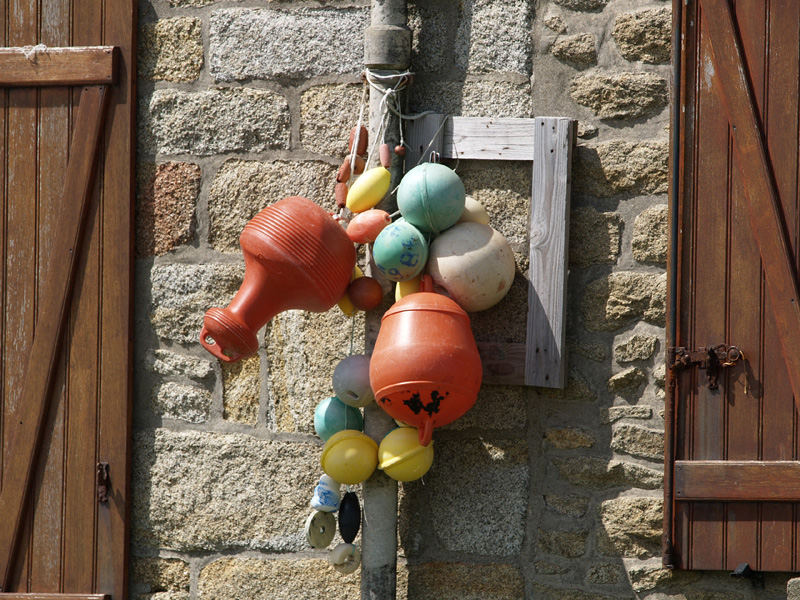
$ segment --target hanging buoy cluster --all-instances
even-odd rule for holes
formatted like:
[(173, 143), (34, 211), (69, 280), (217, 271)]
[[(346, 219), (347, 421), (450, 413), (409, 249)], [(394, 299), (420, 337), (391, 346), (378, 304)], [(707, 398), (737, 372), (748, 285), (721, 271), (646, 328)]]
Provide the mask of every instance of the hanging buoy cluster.
[[(434, 464), (433, 430), (456, 420), (474, 405), (482, 381), (482, 367), (467, 311), (485, 310), (500, 301), (509, 290), (515, 273), (514, 255), (504, 237), (491, 228), (486, 210), (466, 194), (462, 181), (451, 167), (429, 162), (410, 169), (396, 189), (399, 212), (393, 215), (374, 207), (390, 192), (392, 150), (385, 142), (377, 148), (380, 166), (369, 168), (374, 149), (360, 120), (350, 133), (347, 156), (337, 172), (334, 193), (337, 210), (331, 214), (307, 199), (292, 196), (264, 209), (246, 225), (240, 239), (246, 266), (244, 282), (228, 308), (212, 308), (206, 313), (200, 342), (221, 361), (236, 361), (258, 350), (257, 331), (277, 313), (292, 308), (323, 312), (336, 304), (347, 317), (382, 305), (385, 290), (377, 279), (365, 275), (356, 262), (356, 245), (370, 245), (367, 254), (385, 279), (395, 282), (394, 303), (384, 314), (372, 355), (354, 354), (352, 335), (349, 355), (338, 363), (332, 374), (332, 394), (320, 401), (314, 412), (314, 429), (324, 443), (320, 458), (322, 474), (309, 502), (313, 511), (306, 521), (307, 541), (315, 549), (329, 548), (338, 526), (343, 542), (331, 550), (328, 558), (336, 570), (349, 574), (359, 566), (361, 553), (355, 542), (361, 523), (361, 506), (353, 487), (369, 479), (378, 468), (395, 480), (407, 482), (422, 478)], [(399, 424), (378, 443), (365, 433), (361, 409), (375, 402)], [(389, 109), (385, 107), (377, 138), (381, 140)], [(401, 129), (396, 155), (406, 154)], [(403, 117), (398, 103), (391, 110)]]
[[(338, 505), (340, 485), (354, 486), (367, 480), (377, 468), (397, 481), (414, 481), (426, 475), (434, 461), (433, 429), (456, 420), (474, 405), (482, 380), (482, 367), (467, 311), (483, 310), (499, 302), (509, 290), (515, 271), (514, 256), (503, 236), (489, 226), (487, 210), (467, 195), (459, 177), (450, 167), (430, 162), (410, 169), (397, 189), (398, 219), (374, 207), (390, 189), (389, 145), (380, 146), (381, 166), (368, 170), (350, 187), (349, 176), (356, 171), (354, 159), (366, 148), (367, 131), (354, 128), (350, 137), (350, 154), (337, 175), (336, 200), (348, 236), (354, 244), (371, 244), (371, 259), (384, 277), (395, 282), (395, 302), (384, 315), (372, 355), (352, 354), (338, 363), (331, 378), (334, 395), (323, 400), (316, 408), (314, 422), (316, 432), (325, 443), (320, 460), (324, 475), (315, 489), (311, 504), (316, 511), (339, 510), (339, 528), (344, 542), (330, 552), (330, 561), (341, 573), (355, 570), (361, 555), (354, 541), (361, 513), (356, 494), (349, 490)], [(357, 310), (370, 310), (382, 302), (383, 291), (376, 280), (366, 277), (357, 265), (339, 307), (350, 316)], [(364, 433), (360, 409), (376, 401), (399, 424), (378, 444)], [(326, 504), (317, 499), (334, 488), (336, 497)], [(445, 294), (434, 292), (435, 283)], [(318, 542), (309, 535), (313, 548)], [(353, 213), (348, 223), (347, 212)]]

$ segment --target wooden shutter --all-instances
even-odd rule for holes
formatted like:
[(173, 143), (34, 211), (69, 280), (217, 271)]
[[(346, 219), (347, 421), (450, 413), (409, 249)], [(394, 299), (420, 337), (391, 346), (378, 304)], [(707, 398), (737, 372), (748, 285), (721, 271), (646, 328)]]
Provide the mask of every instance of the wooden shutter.
[(672, 170), (676, 174), (671, 213), (677, 222), (677, 246), (669, 261), (678, 274), (669, 291), (675, 312), (668, 325), (674, 345), (692, 351), (708, 345), (727, 344), (740, 348), (745, 358), (721, 371), (718, 390), (710, 389), (704, 373), (695, 366), (671, 370), (667, 398), (667, 446), (665, 492), (665, 564), (684, 569), (733, 569), (744, 561), (757, 571), (796, 571), (800, 565), (800, 441), (797, 403), (800, 398), (800, 302), (797, 273), (800, 262), (799, 123), (800, 55), (800, 2), (767, 0), (677, 0), (673, 7), (680, 38), (680, 96), (676, 100), (679, 127)]
[(133, 142), (133, 64), (135, 3), (130, 0), (6, 0), (0, 6), (0, 273), (0, 600), (50, 598), (65, 600), (126, 596), (128, 485), (130, 436)]

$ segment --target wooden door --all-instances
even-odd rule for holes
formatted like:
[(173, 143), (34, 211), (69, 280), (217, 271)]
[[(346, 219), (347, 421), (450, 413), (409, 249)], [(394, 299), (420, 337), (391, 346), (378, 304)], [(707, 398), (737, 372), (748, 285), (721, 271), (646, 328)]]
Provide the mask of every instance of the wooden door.
[(0, 599), (72, 598), (126, 597), (128, 485), (130, 436), (133, 142), (133, 66), (135, 3), (131, 0), (7, 0), (0, 3), (0, 349)]
[(667, 328), (671, 344), (690, 352), (709, 345), (727, 344), (740, 348), (743, 358), (720, 372), (718, 389), (710, 389), (704, 372), (694, 365), (670, 370), (667, 399), (667, 445), (665, 491), (665, 564), (684, 569), (732, 569), (746, 561), (755, 571), (796, 571), (800, 566), (800, 441), (797, 402), (800, 398), (800, 297), (796, 273), (800, 263), (799, 122), (800, 56), (800, 3), (793, 0), (678, 0), (673, 4), (675, 23), (680, 35), (677, 111), (677, 138), (673, 138), (673, 169), (675, 185), (671, 199), (677, 234), (669, 265), (677, 272), (669, 291), (674, 313)]

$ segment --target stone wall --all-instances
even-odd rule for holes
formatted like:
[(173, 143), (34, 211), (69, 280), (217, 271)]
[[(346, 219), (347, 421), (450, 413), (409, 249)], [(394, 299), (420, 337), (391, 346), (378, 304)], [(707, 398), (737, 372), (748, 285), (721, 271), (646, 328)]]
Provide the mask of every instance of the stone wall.
[[(398, 598), (416, 599), (548, 599), (633, 598), (705, 600), (785, 597), (785, 576), (768, 576), (766, 590), (756, 590), (723, 574), (673, 573), (661, 568), (665, 277), (671, 14), (669, 3), (659, 0), (420, 0), (410, 5), (416, 78), (409, 102), (412, 110), (436, 110), (463, 116), (569, 116), (579, 120), (572, 198), (568, 319), (569, 381), (565, 391), (484, 386), (474, 410), (436, 435), (436, 463), (424, 480), (400, 488)], [(131, 597), (158, 600), (249, 598), (359, 598), (359, 575), (340, 576), (327, 565), (325, 553), (309, 550), (302, 535), (321, 448), (312, 428), (313, 406), (331, 393), (332, 368), (349, 350), (352, 323), (335, 309), (323, 315), (292, 311), (279, 315), (265, 328), (257, 356), (230, 367), (213, 360), (196, 342), (204, 310), (228, 303), (244, 272), (236, 238), (243, 226), (260, 208), (288, 195), (304, 195), (332, 207), (333, 180), (359, 109), (362, 35), (370, 17), (368, 0), (143, 0), (140, 6), (135, 419)], [(520, 273), (527, 269), (526, 224), (531, 184), (531, 163), (461, 162), (457, 167), (469, 193), (488, 208), (492, 222), (513, 244)], [(497, 307), (472, 317), (479, 340), (523, 341), (526, 286), (519, 275), (510, 295)], [(355, 352), (364, 349), (364, 316), (355, 319)]]

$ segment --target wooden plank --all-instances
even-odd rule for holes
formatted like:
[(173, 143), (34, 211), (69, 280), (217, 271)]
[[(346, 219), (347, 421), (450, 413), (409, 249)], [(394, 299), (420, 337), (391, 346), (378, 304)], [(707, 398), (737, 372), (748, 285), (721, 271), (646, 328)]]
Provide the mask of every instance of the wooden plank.
[[(8, 140), (7, 221), (5, 290), (7, 311), (3, 316), (6, 322), (5, 338), (2, 342), (6, 356), (3, 375), (5, 390), (4, 405), (6, 424), (3, 453), (5, 464), (9, 466), (17, 460), (12, 451), (13, 425), (24, 409), (21, 394), (24, 375), (22, 368), (31, 344), (35, 323), (36, 293), (36, 170), (38, 149), (37, 122), (37, 91), (33, 89), (8, 89), (9, 104), (7, 128)], [(9, 45), (25, 45), (36, 42), (37, 7), (28, 0), (10, 0), (4, 3), (7, 7), (6, 34)], [(9, 565), (7, 581), (17, 589), (26, 587), (29, 576), (30, 516), (22, 524), (15, 565)], [(8, 467), (4, 474), (4, 486), (7, 482)]]
[[(103, 170), (96, 172), (99, 183), (94, 185), (85, 221), (84, 234), (69, 318), (68, 365), (67, 404), (69, 412), (66, 435), (67, 440), (65, 470), (66, 481), (64, 514), (63, 547), (64, 556), (62, 582), (64, 591), (76, 592), (95, 591), (95, 549), (89, 550), (85, 542), (86, 535), (96, 538), (96, 517), (97, 507), (95, 487), (96, 467), (98, 377), (100, 369), (98, 341), (99, 303), (102, 292), (99, 287), (99, 214), (102, 204)], [(74, 19), (72, 35), (74, 44), (84, 46), (102, 45), (103, 21), (103, 6), (97, 3), (75, 1), (73, 5)], [(114, 92), (107, 88), (107, 102)], [(102, 141), (108, 132), (100, 130)], [(80, 130), (76, 119), (75, 131)]]
[(482, 384), (507, 385), (525, 385), (525, 369), (526, 343), (502, 343), (478, 342), (477, 344), (483, 368)]
[(0, 600), (111, 600), (111, 595), (101, 594), (49, 593), (4, 593), (0, 592)]
[(751, 226), (760, 248), (778, 333), (795, 399), (800, 398), (800, 354), (795, 351), (796, 340), (800, 340), (800, 298), (791, 243), (784, 228), (780, 200), (772, 174), (770, 161), (767, 155), (745, 69), (743, 53), (738, 42), (730, 6), (727, 0), (702, 0), (704, 10), (715, 17), (703, 20), (713, 47), (713, 62), (719, 74), (719, 92), (727, 106), (735, 142), (734, 160), (742, 174), (749, 208)]
[(535, 128), (534, 119), (520, 118), (496, 118), (452, 117), (445, 126), (442, 153), (443, 158), (506, 160), (535, 160)]
[[(25, 362), (31, 347), (35, 324), (36, 292), (36, 224), (37, 108), (37, 95), (34, 89), (8, 89), (9, 102), (8, 119), (8, 160), (5, 281), (6, 309), (2, 317), (5, 322), (2, 344), (4, 353), (4, 413), (5, 427), (3, 445), (4, 462), (3, 487), (9, 484), (9, 473), (17, 459), (13, 450), (14, 425), (26, 409), (22, 395)], [(27, 557), (29, 536), (26, 531), (18, 548), (19, 559), (7, 580), (25, 583), (28, 577), (28, 564)], [(24, 527), (29, 528), (29, 518)]]
[[(713, 13), (702, 11), (699, 17), (700, 36), (698, 69), (700, 88), (697, 93), (697, 117), (702, 126), (693, 139), (692, 155), (696, 168), (691, 213), (692, 254), (684, 278), (692, 282), (691, 296), (686, 306), (690, 309), (689, 330), (680, 344), (695, 347), (706, 344), (708, 340), (726, 340), (728, 326), (724, 309), (727, 286), (726, 280), (731, 190), (729, 177), (732, 169), (730, 158), (732, 143), (725, 107), (713, 87), (718, 84), (710, 61), (711, 43), (704, 29), (707, 19), (714, 19)], [(727, 414), (726, 389), (710, 390), (703, 380), (703, 375), (695, 370), (692, 374), (692, 384), (683, 390), (693, 397), (688, 419), (691, 453), (687, 458), (698, 460), (723, 460), (725, 456)], [(691, 537), (687, 541), (691, 569), (723, 569), (727, 534), (726, 509), (722, 503), (703, 502), (691, 505)]]
[[(95, 548), (89, 549), (85, 541), (89, 534), (96, 540), (96, 517), (97, 507), (95, 487), (96, 468), (98, 376), (101, 369), (98, 345), (99, 303), (102, 292), (99, 287), (99, 216), (103, 199), (103, 170), (96, 172), (99, 183), (94, 185), (85, 221), (82, 248), (77, 267), (77, 274), (68, 322), (69, 330), (66, 351), (68, 363), (67, 404), (69, 415), (66, 433), (66, 447), (64, 505), (63, 558), (62, 590), (72, 592), (97, 591), (94, 584), (96, 569)], [(103, 44), (103, 8), (101, 4), (76, 1), (73, 5), (74, 20), (72, 32), (73, 43), (82, 47)], [(114, 91), (106, 89), (107, 103)], [(106, 137), (107, 131), (101, 130), (101, 140)], [(79, 132), (77, 119), (73, 127)]]
[[(726, 341), (747, 349), (748, 364), (726, 372), (721, 386), (724, 420), (725, 460), (761, 460), (759, 437), (763, 415), (759, 395), (745, 392), (744, 383), (734, 375), (747, 373), (746, 366), (757, 370), (765, 363), (759, 350), (762, 331), (762, 312), (761, 294), (757, 292), (762, 280), (759, 250), (752, 235), (747, 216), (747, 201), (740, 172), (734, 167), (732, 154), (733, 142), (724, 105), (716, 92), (710, 88), (706, 93), (716, 100), (719, 116), (714, 118), (724, 123), (727, 139), (725, 156), (728, 197), (725, 213), (728, 229), (724, 294), (726, 301)], [(746, 561), (755, 569), (759, 568), (758, 558), (760, 507), (757, 502), (734, 502), (725, 505), (725, 546), (719, 550), (724, 558), (723, 568), (730, 570)], [(753, 80), (756, 99), (764, 97), (764, 66), (766, 55), (763, 36), (766, 15), (762, 2), (740, 2), (736, 7), (744, 51)], [(718, 186), (721, 178), (710, 176), (709, 186)], [(717, 88), (721, 82), (714, 76), (711, 84)], [(711, 302), (718, 301), (720, 289), (715, 299), (712, 295)], [(704, 311), (715, 310), (707, 305)], [(706, 12), (706, 18), (715, 18)]]
[[(50, 396), (50, 410), (33, 485), (33, 532), (30, 551), (30, 590), (55, 593), (61, 591), (63, 491), (66, 484), (63, 469), (64, 462), (65, 391), (66, 360), (61, 352)], [(38, 217), (37, 297), (44, 292), (43, 279), (47, 258), (53, 251), (53, 245), (60, 223), (60, 202), (65, 181), (70, 137), (70, 95), (67, 87), (46, 87), (39, 91), (39, 107)], [(49, 46), (61, 46), (70, 42), (70, 0), (42, 0), (40, 7), (40, 41)]]
[(785, 502), (777, 503), (766, 503), (750, 503), (760, 508), (761, 516), (756, 525), (760, 525), (761, 531), (759, 537), (759, 548), (760, 562), (756, 563), (760, 571), (792, 571), (793, 553), (793, 504)]
[(754, 569), (759, 570), (758, 551), (759, 512), (760, 507), (758, 502), (729, 502), (724, 504), (724, 515), (723, 519), (725, 527), (724, 546), (714, 549), (714, 554), (723, 558), (721, 569), (732, 570), (743, 562), (748, 562)]
[(16, 458), (6, 469), (3, 488), (0, 492), (0, 505), (6, 518), (0, 521), (0, 588), (7, 590), (15, 548), (19, 540), (25, 505), (32, 477), (32, 467), (42, 432), (46, 414), (48, 393), (57, 364), (59, 345), (79, 252), (83, 221), (94, 185), (94, 173), (108, 94), (104, 87), (84, 88), (76, 119), (75, 130), (64, 192), (62, 226), (46, 269), (45, 290), (40, 302), (49, 309), (40, 312), (26, 369), (16, 426), (8, 432), (10, 439), (7, 449)]
[(113, 46), (73, 47), (44, 47), (38, 50), (33, 46), (0, 48), (0, 86), (22, 87), (43, 86), (98, 85), (114, 85), (116, 78), (116, 53)]
[(724, 544), (724, 503), (703, 502), (701, 503), (692, 503), (690, 513), (690, 543), (688, 553), (689, 569), (716, 570), (724, 568), (724, 564), (720, 550)]
[(569, 217), (571, 160), (575, 136), (575, 121), (567, 118), (553, 117), (536, 117), (535, 122), (532, 195), (529, 228), (529, 257), (530, 261), (527, 327), (527, 344), (525, 374), (526, 385), (554, 388), (564, 388), (565, 362), (564, 356), (566, 327), (565, 319)]
[[(421, 162), (429, 162), (431, 153), (435, 152), (441, 155), (443, 150), (443, 131), (442, 122), (448, 117), (442, 114), (433, 113), (425, 115), (414, 121), (412, 126), (408, 128), (408, 134), (405, 141), (407, 149), (405, 159), (406, 172)], [(421, 158), (424, 152), (425, 157)]]
[[(774, 175), (784, 221), (793, 234), (788, 237), (796, 263), (799, 248), (796, 237), (798, 218), (797, 200), (798, 122), (798, 58), (800, 2), (776, 3), (769, 4), (769, 15), (763, 18), (765, 26), (756, 40), (766, 57), (762, 62), (764, 92), (761, 100), (763, 108), (760, 112), (765, 133), (767, 151)], [(762, 381), (768, 386), (762, 400), (761, 435), (763, 460), (794, 460), (794, 403), (790, 379), (787, 375), (780, 344), (766, 343), (763, 349), (764, 356)], [(759, 571), (793, 571), (793, 506), (788, 503), (764, 503), (760, 505)], [(737, 20), (752, 82), (753, 76), (749, 47), (756, 36), (750, 25), (745, 26), (736, 4)], [(771, 311), (766, 310), (764, 340), (778, 340), (777, 326)], [(767, 293), (765, 308), (771, 308), (771, 299)], [(748, 307), (741, 307), (735, 312), (740, 313)], [(755, 96), (759, 96), (758, 88), (754, 88)]]
[[(492, 383), (560, 388), (564, 386), (565, 370), (564, 350), (566, 333), (564, 315), (566, 297), (567, 257), (572, 150), (575, 137), (575, 121), (567, 118), (545, 117), (534, 119), (450, 117), (445, 124), (441, 158), (499, 159), (532, 160), (534, 164), (531, 212), (529, 224), (529, 252), (531, 268), (529, 279), (529, 305), (526, 329), (527, 348), (522, 358), (519, 346), (485, 343), (481, 351), (484, 362), (484, 383)], [(444, 115), (430, 114), (415, 121), (409, 129), (406, 169), (412, 168), (432, 140), (434, 148), (439, 144), (438, 136), (433, 141)], [(537, 143), (538, 158), (534, 158), (534, 147)]]
[(135, 119), (135, 69), (134, 64), (137, 2), (133, 0), (106, 2), (104, 13), (105, 43), (111, 43), (120, 49), (120, 75), (112, 95), (113, 110), (106, 128), (106, 156), (104, 180), (104, 208), (102, 216), (103, 254), (101, 280), (103, 292), (101, 320), (100, 357), (100, 427), (98, 443), (98, 459), (108, 463), (110, 468), (110, 490), (108, 502), (97, 506), (96, 577), (94, 590), (112, 594), (112, 598), (126, 598), (128, 593), (128, 530), (130, 498), (133, 338), (134, 217)]
[[(696, 65), (698, 41), (695, 35), (690, 35), (698, 18), (696, 4), (683, 5), (682, 0), (673, 0), (673, 18), (680, 18), (680, 31), (675, 33), (673, 38), (680, 43), (672, 50), (677, 54), (680, 47), (680, 105), (673, 108), (676, 112), (680, 126), (678, 130), (678, 156), (674, 159), (673, 168), (678, 170), (678, 180), (672, 183), (675, 188), (674, 217), (677, 221), (677, 246), (670, 258), (677, 271), (674, 283), (675, 320), (673, 345), (683, 345), (689, 340), (688, 325), (692, 295), (687, 291), (693, 281), (684, 275), (691, 257), (692, 241), (691, 221), (687, 217), (691, 212), (694, 190), (692, 184), (696, 179), (696, 166), (691, 141), (697, 117), (697, 97), (699, 90)], [(691, 537), (691, 503), (674, 503), (674, 459), (691, 457), (691, 438), (688, 431), (693, 396), (689, 393), (692, 373), (688, 369), (677, 373), (667, 370), (667, 380), (673, 387), (672, 400), (674, 407), (671, 423), (674, 427), (672, 443), (674, 452), (669, 458), (668, 475), (665, 479), (665, 490), (671, 492), (665, 499), (665, 516), (668, 511), (673, 512), (672, 529), (667, 531), (672, 534), (672, 540), (667, 540), (664, 562), (675, 568), (689, 568), (690, 559), (689, 548)]]
[(431, 141), (443, 119), (447, 119), (441, 134), (434, 143), (431, 149), (439, 152), (442, 158), (453, 159), (521, 160), (526, 161), (534, 160), (534, 119), (516, 118), (449, 117), (437, 113), (423, 116), (413, 123), (409, 130), (407, 141), (406, 170), (416, 165), (421, 154)]
[(797, 501), (800, 497), (800, 461), (675, 461), (675, 500), (759, 501)]

